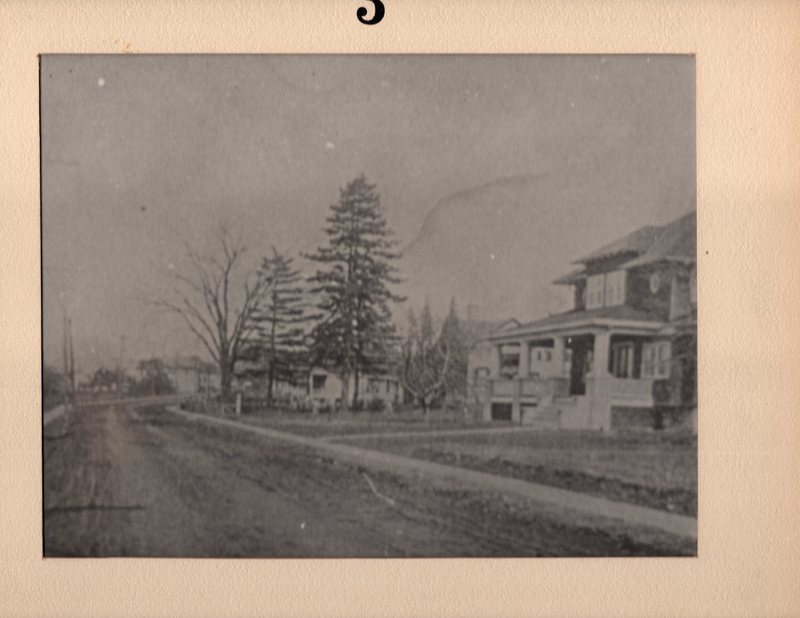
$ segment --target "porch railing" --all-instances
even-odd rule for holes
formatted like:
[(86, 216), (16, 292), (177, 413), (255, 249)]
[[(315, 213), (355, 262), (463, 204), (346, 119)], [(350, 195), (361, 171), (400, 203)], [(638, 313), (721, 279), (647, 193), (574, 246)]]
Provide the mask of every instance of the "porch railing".
[(498, 379), (491, 380), (491, 395), (495, 397), (512, 398), (516, 397), (527, 398), (534, 398), (545, 400), (568, 395), (568, 378), (556, 377), (544, 378)]
[(653, 379), (629, 379), (611, 378), (611, 395), (613, 399), (621, 403), (635, 404), (647, 406), (652, 405), (653, 399), (652, 395)]

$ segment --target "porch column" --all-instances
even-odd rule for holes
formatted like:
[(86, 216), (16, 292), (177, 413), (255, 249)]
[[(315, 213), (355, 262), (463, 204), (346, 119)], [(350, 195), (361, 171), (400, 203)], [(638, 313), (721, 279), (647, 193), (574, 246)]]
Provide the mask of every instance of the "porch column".
[(554, 343), (552, 352), (553, 356), (554, 375), (560, 377), (564, 375), (564, 367), (565, 353), (564, 337), (558, 336), (553, 338)]
[(610, 341), (610, 333), (606, 331), (604, 332), (595, 333), (594, 338), (594, 349), (593, 353), (594, 357), (592, 371), (592, 375), (596, 377), (606, 376), (610, 375), (608, 369), (609, 363)]
[(609, 371), (610, 332), (606, 331), (594, 334), (594, 358), (592, 372), (592, 386), (586, 390), (590, 398), (590, 410), (589, 423), (591, 428), (607, 431), (611, 426), (611, 399), (612, 377)]
[(530, 347), (528, 341), (522, 341), (519, 343), (520, 349), (518, 367), (518, 378), (528, 378), (530, 375), (530, 369), (529, 365), (530, 357)]

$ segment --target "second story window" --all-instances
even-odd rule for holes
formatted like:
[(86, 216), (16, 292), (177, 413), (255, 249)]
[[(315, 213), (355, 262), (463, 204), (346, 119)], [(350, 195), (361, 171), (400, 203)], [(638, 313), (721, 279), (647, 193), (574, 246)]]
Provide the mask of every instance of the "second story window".
[(618, 270), (606, 273), (590, 276), (587, 281), (586, 304), (586, 309), (592, 309), (623, 304), (625, 300), (626, 275), (626, 271), (622, 270)]
[(586, 309), (590, 309), (599, 308), (604, 306), (604, 274), (594, 275), (589, 277), (587, 283)]
[(605, 306), (610, 306), (619, 305), (624, 303), (626, 274), (625, 270), (620, 270), (611, 272), (605, 274)]

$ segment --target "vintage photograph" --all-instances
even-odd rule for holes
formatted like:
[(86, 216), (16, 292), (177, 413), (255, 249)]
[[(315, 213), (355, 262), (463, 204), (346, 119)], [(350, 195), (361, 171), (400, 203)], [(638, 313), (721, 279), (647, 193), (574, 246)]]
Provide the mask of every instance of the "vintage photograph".
[(385, 557), (695, 556), (697, 552), (697, 354), (695, 57), (689, 55), (44, 55), (40, 58), (43, 543), (44, 557), (372, 558)]

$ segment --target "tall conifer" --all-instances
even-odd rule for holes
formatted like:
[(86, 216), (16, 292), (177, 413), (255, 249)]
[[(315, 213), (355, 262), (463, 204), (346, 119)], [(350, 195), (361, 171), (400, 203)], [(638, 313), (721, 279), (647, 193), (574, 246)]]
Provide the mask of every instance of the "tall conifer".
[(275, 383), (279, 381), (285, 383), (297, 383), (301, 378), (307, 364), (306, 335), (306, 325), (309, 320), (308, 309), (300, 271), (293, 267), (293, 259), (281, 253), (274, 246), (272, 255), (263, 258), (259, 274), (267, 284), (269, 290), (260, 309), (258, 317), (258, 338), (256, 343), (257, 351), (255, 355), (264, 371), (267, 382), (267, 404), (272, 405)]
[(354, 377), (354, 399), (358, 401), (360, 376), (364, 373), (382, 372), (386, 370), (387, 348), (397, 340), (389, 306), (390, 302), (403, 300), (390, 290), (390, 285), (399, 282), (393, 263), (399, 256), (395, 249), (397, 243), (385, 219), (375, 187), (362, 174), (341, 189), (339, 201), (331, 206), (325, 230), (328, 237), (327, 243), (307, 258), (318, 263), (318, 270), (310, 280), (319, 299), (320, 318), (312, 333), (312, 359), (338, 374), (342, 383), (341, 407), (346, 410), (350, 401), (349, 378)]

